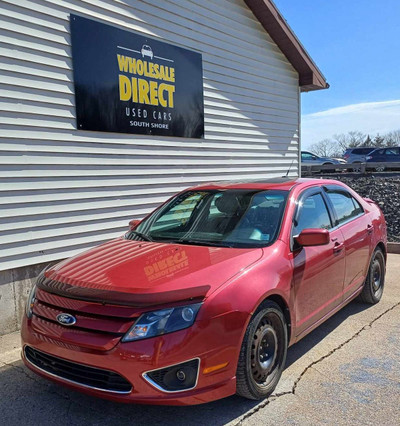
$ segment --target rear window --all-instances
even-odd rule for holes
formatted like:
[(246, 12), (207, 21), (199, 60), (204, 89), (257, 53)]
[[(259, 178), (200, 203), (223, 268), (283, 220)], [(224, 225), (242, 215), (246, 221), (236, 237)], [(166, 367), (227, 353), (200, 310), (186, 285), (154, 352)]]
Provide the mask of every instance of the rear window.
[(357, 148), (353, 150), (353, 153), (357, 155), (366, 155), (373, 151), (373, 148)]

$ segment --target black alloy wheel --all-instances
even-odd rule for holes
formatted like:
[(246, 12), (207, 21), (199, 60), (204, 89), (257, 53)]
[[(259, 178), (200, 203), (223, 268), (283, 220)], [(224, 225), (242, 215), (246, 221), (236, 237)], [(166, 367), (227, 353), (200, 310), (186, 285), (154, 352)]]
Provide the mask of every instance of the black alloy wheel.
[(285, 364), (288, 341), (286, 320), (279, 306), (274, 302), (267, 300), (260, 307), (253, 316), (247, 328), (241, 348), (237, 370), (237, 394), (249, 399), (258, 400), (268, 397), (274, 390), (281, 376)]
[(385, 262), (385, 258), (383, 253), (381, 249), (377, 248), (374, 252), (370, 262), (368, 273), (365, 281), (363, 287), (363, 289), (360, 295), (360, 298), (362, 302), (371, 304), (375, 304), (379, 302), (382, 296), (384, 287), (386, 267)]

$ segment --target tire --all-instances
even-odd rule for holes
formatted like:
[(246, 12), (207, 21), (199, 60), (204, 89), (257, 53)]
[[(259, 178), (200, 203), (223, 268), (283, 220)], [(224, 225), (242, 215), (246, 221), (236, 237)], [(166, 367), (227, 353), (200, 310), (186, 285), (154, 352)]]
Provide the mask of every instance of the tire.
[(358, 164), (357, 166), (353, 166), (352, 171), (358, 173), (362, 172), (361, 171), (361, 162), (355, 162), (352, 164)]
[(259, 400), (268, 397), (274, 390), (278, 383), (285, 365), (287, 351), (288, 341), (287, 325), (282, 311), (276, 303), (267, 300), (260, 307), (253, 316), (247, 328), (242, 344), (240, 352), (236, 375), (237, 381), (237, 394), (245, 398), (253, 400)]
[(375, 304), (379, 302), (382, 296), (384, 287), (386, 266), (385, 265), (385, 258), (382, 250), (378, 248), (375, 251), (371, 259), (367, 276), (363, 286), (363, 288), (359, 298), (362, 302), (370, 304)]

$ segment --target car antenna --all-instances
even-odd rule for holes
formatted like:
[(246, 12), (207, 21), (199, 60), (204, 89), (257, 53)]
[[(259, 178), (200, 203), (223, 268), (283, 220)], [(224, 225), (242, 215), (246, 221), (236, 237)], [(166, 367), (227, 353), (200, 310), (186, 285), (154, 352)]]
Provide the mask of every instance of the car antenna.
[(281, 176), (283, 177), (287, 177), (290, 171), (295, 159), (293, 159), (292, 162), (289, 167), (285, 176)]

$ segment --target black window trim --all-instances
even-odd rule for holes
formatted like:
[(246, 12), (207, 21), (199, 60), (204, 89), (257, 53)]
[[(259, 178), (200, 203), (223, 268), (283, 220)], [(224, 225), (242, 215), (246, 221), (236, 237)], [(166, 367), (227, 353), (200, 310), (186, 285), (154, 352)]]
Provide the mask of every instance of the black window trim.
[(343, 226), (360, 217), (365, 214), (365, 210), (361, 204), (356, 198), (356, 200), (360, 207), (362, 212), (357, 215), (352, 217), (341, 223), (339, 223), (335, 208), (332, 202), (329, 198), (327, 194), (330, 191), (332, 191), (344, 194), (346, 196), (350, 196), (351, 198), (355, 198), (350, 192), (341, 186), (337, 185), (325, 185), (321, 188), (323, 188), (323, 195), (327, 202), (332, 213), (332, 217), (334, 218), (333, 227), (330, 231), (335, 230)]

